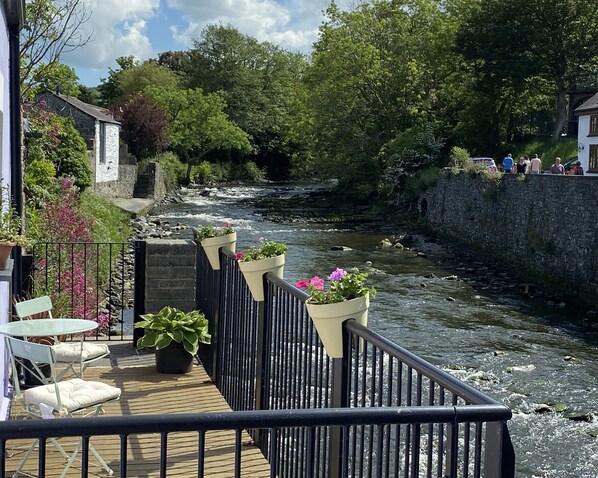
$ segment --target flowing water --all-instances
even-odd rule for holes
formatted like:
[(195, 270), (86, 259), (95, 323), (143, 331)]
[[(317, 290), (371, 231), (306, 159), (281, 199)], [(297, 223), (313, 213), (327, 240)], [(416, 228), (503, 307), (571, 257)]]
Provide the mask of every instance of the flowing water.
[[(371, 282), (379, 292), (371, 304), (369, 327), (418, 355), (447, 370), (512, 408), (514, 416), (509, 425), (515, 449), (518, 477), (577, 478), (598, 478), (598, 317), (585, 307), (550, 302), (547, 297), (524, 298), (522, 285), (506, 273), (477, 261), (462, 258), (459, 253), (436, 243), (419, 244), (426, 256), (407, 250), (377, 250), (376, 245), (391, 233), (388, 225), (363, 227), (358, 219), (352, 222), (304, 221), (300, 216), (317, 212), (293, 209), (316, 187), (305, 185), (288, 186), (233, 187), (183, 191), (184, 203), (165, 206), (155, 212), (157, 216), (172, 223), (215, 225), (230, 221), (238, 232), (237, 252), (257, 242), (260, 237), (286, 243), (289, 249), (285, 267), (285, 279), (292, 283), (316, 274), (324, 277), (337, 267), (363, 267), (367, 260), (372, 262)], [(332, 251), (331, 246), (347, 246), (352, 250)]]

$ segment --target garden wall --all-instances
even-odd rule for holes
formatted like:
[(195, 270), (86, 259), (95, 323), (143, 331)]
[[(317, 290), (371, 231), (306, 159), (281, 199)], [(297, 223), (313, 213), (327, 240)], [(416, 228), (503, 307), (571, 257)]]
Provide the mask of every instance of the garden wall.
[(420, 199), (420, 211), (425, 215), (428, 226), (435, 232), (450, 239), (477, 248), (483, 253), (489, 254), (516, 270), (553, 287), (558, 285), (570, 292), (576, 289), (593, 297), (598, 296), (598, 178), (593, 177), (541, 175), (506, 175), (498, 182), (462, 172), (456, 175), (447, 169), (442, 172), (436, 185), (425, 192)]

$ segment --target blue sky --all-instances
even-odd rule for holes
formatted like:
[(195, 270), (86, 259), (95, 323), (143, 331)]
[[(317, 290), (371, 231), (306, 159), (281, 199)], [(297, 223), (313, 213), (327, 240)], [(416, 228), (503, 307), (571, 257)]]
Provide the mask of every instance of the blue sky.
[[(156, 57), (160, 52), (171, 50), (187, 50), (192, 44), (192, 40), (199, 37), (205, 25), (214, 24), (231, 25), (243, 33), (256, 38), (260, 41), (269, 41), (291, 51), (308, 52), (316, 38), (329, 0), (82, 0), (91, 17), (83, 27), (86, 34), (93, 32), (92, 40), (83, 47), (62, 56), (62, 61), (74, 68), (82, 83), (88, 86), (94, 86), (108, 76), (108, 67), (116, 68), (115, 57), (131, 55), (140, 60)], [(337, 6), (345, 8), (360, 2), (353, 0), (336, 0)]]

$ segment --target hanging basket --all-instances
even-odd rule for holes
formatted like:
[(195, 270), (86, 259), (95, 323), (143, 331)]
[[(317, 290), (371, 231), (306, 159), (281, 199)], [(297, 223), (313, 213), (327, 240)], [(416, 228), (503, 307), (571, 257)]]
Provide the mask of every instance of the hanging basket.
[(232, 253), (235, 252), (237, 236), (236, 232), (233, 233), (227, 234), (221, 236), (205, 238), (200, 243), (208, 259), (213, 270), (220, 270), (220, 247)]
[(364, 296), (341, 302), (330, 304), (313, 304), (307, 301), (306, 306), (309, 315), (316, 329), (328, 356), (332, 358), (343, 358), (342, 323), (346, 320), (352, 318), (361, 324), (367, 326), (369, 302), (369, 293)]
[(0, 243), (0, 270), (5, 270), (7, 265), (8, 259), (14, 246), (17, 244), (13, 243), (9, 243), (3, 242), (5, 243)]
[(263, 277), (265, 273), (271, 272), (279, 278), (283, 278), (285, 259), (285, 254), (260, 260), (239, 262), (239, 267), (243, 275), (253, 297), (254, 301), (264, 301)]

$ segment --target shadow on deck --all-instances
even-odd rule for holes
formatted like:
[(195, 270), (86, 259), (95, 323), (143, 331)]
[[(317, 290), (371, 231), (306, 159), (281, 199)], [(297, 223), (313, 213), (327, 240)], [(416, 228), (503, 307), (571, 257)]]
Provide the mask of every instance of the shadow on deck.
[[(131, 344), (110, 342), (111, 357), (98, 365), (88, 368), (83, 376), (87, 380), (98, 380), (121, 388), (122, 394), (119, 401), (107, 404), (104, 408), (106, 416), (209, 412), (225, 412), (231, 410), (202, 367), (195, 364), (191, 373), (182, 375), (165, 375), (156, 372), (153, 352), (143, 350), (138, 353)], [(160, 434), (141, 434), (128, 436), (125, 477), (158, 477), (160, 467)], [(205, 476), (221, 477), (234, 475), (235, 431), (213, 431), (205, 434), (205, 455), (203, 464)], [(167, 476), (187, 477), (197, 476), (198, 464), (198, 433), (173, 433), (168, 435), (168, 457), (166, 469)], [(242, 476), (254, 477), (269, 476), (270, 467), (260, 451), (253, 445), (242, 446), (241, 464)], [(120, 448), (120, 437), (116, 436), (94, 437), (91, 441), (114, 472), (114, 476), (120, 476), (121, 471)], [(21, 440), (7, 443), (6, 476), (12, 476), (30, 443)], [(46, 477), (58, 477), (63, 470), (65, 462), (54, 446), (47, 444)], [(29, 458), (25, 470), (33, 476), (38, 476), (37, 467), (38, 455), (36, 450)], [(89, 477), (107, 476), (106, 472), (96, 465), (96, 459), (90, 454)], [(75, 442), (65, 438), (59, 441), (69, 454), (75, 449)], [(67, 477), (81, 476), (80, 463), (76, 461), (68, 472)], [(19, 418), (19, 405), (14, 403), (12, 413), (15, 418)], [(247, 434), (244, 442), (251, 443)]]

